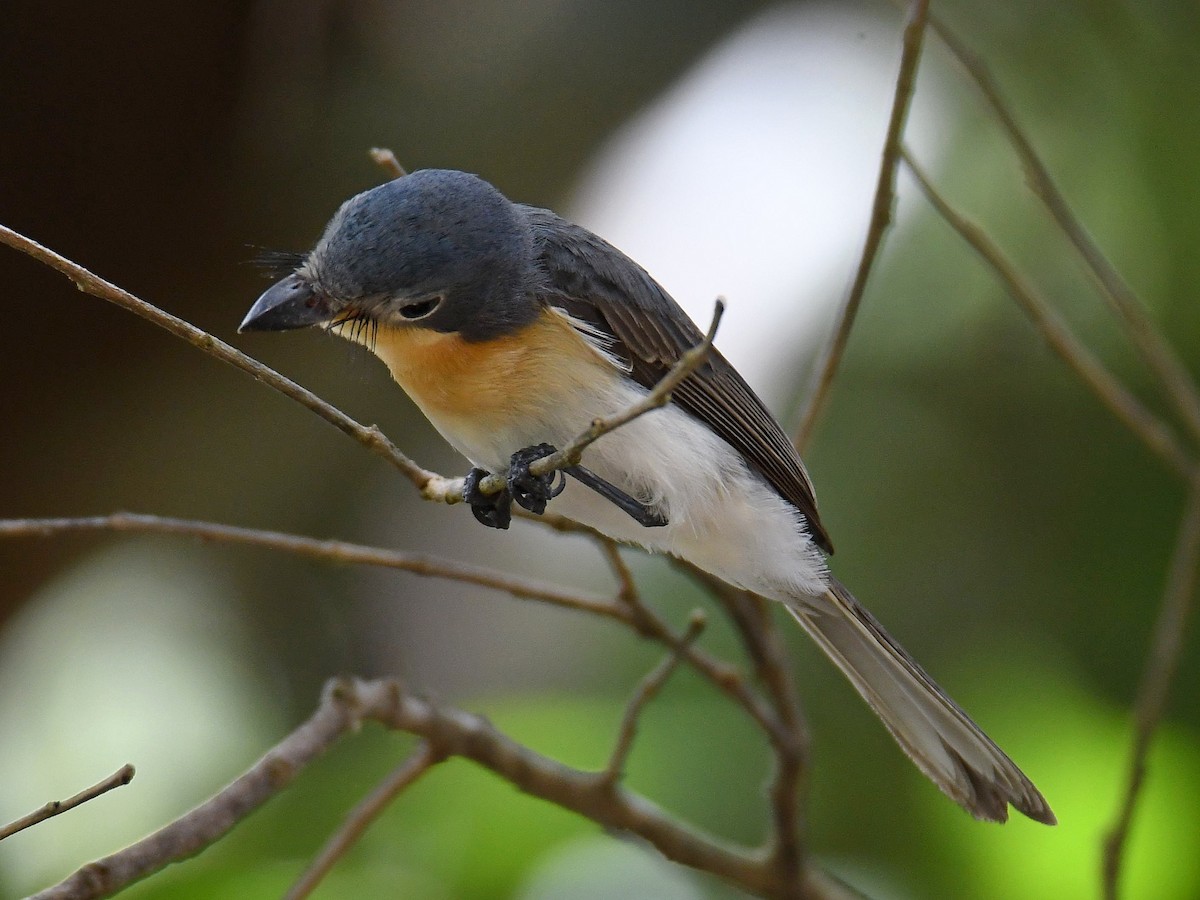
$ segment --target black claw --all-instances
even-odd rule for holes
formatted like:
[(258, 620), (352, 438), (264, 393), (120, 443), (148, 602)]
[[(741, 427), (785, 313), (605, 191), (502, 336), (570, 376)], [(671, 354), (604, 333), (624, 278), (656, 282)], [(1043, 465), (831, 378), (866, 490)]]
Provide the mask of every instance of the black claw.
[[(511, 458), (508, 479), (508, 491), (514, 501), (527, 510), (539, 515), (544, 513), (549, 500), (561, 493), (565, 486), (565, 478), (560, 473), (552, 472), (542, 475), (535, 475), (529, 471), (530, 463), (555, 453), (557, 448), (547, 442), (516, 451)], [(556, 477), (559, 483), (555, 485)]]
[(511, 522), (511, 505), (512, 497), (507, 489), (492, 495), (483, 494), (479, 488), (479, 482), (491, 473), (479, 468), (472, 468), (464, 478), (463, 491), (464, 501), (470, 505), (474, 517), (485, 526), (502, 530), (509, 529)]

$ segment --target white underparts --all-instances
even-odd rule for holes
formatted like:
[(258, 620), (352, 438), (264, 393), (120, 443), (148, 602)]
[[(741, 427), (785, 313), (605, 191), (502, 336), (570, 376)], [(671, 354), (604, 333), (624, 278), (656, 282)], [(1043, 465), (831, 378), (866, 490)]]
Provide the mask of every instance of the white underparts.
[[(822, 594), (827, 586), (824, 556), (811, 540), (799, 512), (746, 466), (742, 456), (684, 410), (671, 406), (650, 412), (603, 437), (585, 450), (582, 463), (603, 478), (666, 516), (668, 526), (646, 529), (617, 507), (573, 479), (549, 508), (619, 540), (683, 558), (733, 584), (775, 597)], [(512, 452), (544, 441), (562, 447), (596, 419), (626, 409), (648, 392), (613, 367), (604, 366), (583, 386), (545, 385), (539, 415), (502, 431), (482, 433), (464, 423), (434, 423), (448, 440), (477, 465), (492, 471), (506, 471)]]

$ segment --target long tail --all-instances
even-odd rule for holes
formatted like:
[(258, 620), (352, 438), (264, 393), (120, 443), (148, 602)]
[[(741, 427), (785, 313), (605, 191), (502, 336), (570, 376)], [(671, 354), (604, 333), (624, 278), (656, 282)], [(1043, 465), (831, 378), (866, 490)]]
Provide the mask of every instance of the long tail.
[(1009, 804), (1030, 818), (1046, 824), (1056, 824), (1056, 818), (1040, 792), (999, 747), (969, 717), (896, 642), (840, 582), (832, 578), (823, 602), (787, 605), (794, 616), (840, 668), (921, 771), (947, 795), (979, 819), (1001, 822), (1007, 821)]

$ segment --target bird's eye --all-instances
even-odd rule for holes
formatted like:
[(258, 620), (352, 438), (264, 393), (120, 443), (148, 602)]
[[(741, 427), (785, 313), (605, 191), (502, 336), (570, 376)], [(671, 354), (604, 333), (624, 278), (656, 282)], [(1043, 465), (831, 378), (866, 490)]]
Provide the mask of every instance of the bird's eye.
[(399, 310), (400, 315), (409, 320), (415, 320), (423, 318), (429, 315), (439, 306), (443, 299), (441, 296), (435, 296), (401, 306)]

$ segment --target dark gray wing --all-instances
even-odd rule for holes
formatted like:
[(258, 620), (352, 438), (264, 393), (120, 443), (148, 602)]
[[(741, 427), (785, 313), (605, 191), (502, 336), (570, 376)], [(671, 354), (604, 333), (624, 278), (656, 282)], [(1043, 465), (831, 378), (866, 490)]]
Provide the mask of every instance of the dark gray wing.
[[(684, 311), (640, 266), (599, 237), (545, 210), (522, 206), (531, 224), (542, 283), (539, 287), (548, 302), (614, 338), (612, 351), (631, 366), (631, 377), (648, 389), (658, 382), (685, 351), (700, 342), (704, 336)], [(707, 363), (690, 376), (673, 393), (673, 401), (734, 447), (773, 488), (805, 516), (816, 544), (829, 553), (833, 547), (818, 517), (813, 487), (798, 454), (770, 412), (729, 362), (714, 350)]]

